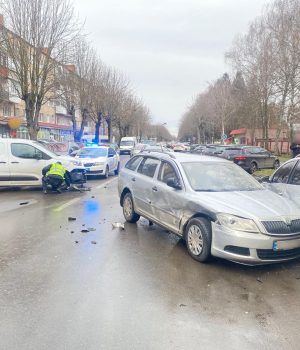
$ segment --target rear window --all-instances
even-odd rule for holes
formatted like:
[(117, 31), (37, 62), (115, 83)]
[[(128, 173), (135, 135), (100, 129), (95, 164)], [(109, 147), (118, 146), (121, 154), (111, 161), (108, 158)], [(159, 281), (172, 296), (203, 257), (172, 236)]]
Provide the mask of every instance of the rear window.
[(228, 155), (233, 155), (242, 153), (242, 149), (227, 149), (223, 152), (226, 153)]

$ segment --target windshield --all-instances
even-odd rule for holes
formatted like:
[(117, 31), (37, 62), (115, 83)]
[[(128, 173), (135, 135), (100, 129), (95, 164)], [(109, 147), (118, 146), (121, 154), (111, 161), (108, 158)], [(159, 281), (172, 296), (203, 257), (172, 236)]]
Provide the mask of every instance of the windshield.
[(81, 150), (80, 150), (78, 154), (79, 158), (91, 158), (106, 157), (107, 155), (107, 148), (85, 148)]
[(241, 168), (231, 163), (205, 162), (187, 162), (181, 164), (191, 186), (195, 191), (212, 192), (239, 191), (252, 191), (265, 189), (261, 184), (260, 184), (250, 175)]
[(121, 141), (120, 146), (133, 146), (134, 145), (134, 141)]

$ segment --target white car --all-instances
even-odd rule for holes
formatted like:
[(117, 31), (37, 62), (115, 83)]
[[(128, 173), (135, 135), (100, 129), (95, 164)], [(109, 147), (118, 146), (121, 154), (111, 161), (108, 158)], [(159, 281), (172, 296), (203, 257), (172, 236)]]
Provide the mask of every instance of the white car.
[(85, 168), (87, 176), (94, 176), (101, 175), (107, 178), (112, 171), (117, 176), (119, 172), (120, 161), (118, 153), (114, 149), (110, 147), (102, 146), (92, 146), (90, 147), (85, 147), (78, 152), (75, 158), (82, 161)]
[(48, 165), (60, 161), (68, 171), (72, 183), (81, 182), (79, 181), (85, 182), (85, 171), (81, 161), (68, 156), (60, 156), (44, 147), (40, 142), (23, 139), (5, 138), (0, 138), (0, 186), (42, 186), (42, 169)]

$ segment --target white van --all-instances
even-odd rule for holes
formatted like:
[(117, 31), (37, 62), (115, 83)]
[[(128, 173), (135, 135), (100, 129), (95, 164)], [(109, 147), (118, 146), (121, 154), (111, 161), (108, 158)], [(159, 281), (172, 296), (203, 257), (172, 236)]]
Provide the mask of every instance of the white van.
[(124, 137), (121, 139), (120, 146), (120, 154), (130, 154), (133, 149), (137, 143), (137, 138), (135, 137)]
[(85, 171), (81, 161), (68, 156), (60, 156), (45, 148), (43, 145), (36, 141), (22, 139), (0, 138), (0, 186), (42, 186), (42, 169), (48, 165), (60, 161), (67, 170), (73, 183), (78, 182), (86, 182), (78, 180), (84, 176)]

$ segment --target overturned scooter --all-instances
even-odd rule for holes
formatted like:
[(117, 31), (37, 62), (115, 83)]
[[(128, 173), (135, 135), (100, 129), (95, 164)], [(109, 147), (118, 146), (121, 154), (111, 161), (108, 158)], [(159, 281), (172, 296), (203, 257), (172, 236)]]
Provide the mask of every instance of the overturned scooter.
[(80, 172), (76, 171), (75, 173), (67, 171), (60, 162), (56, 162), (47, 166), (43, 168), (42, 172), (43, 176), (42, 180), (43, 186), (43, 191), (46, 195), (50, 189), (53, 192), (61, 193), (63, 192), (76, 190), (75, 191), (83, 192), (86, 191), (90, 191), (90, 188), (83, 185), (86, 183), (86, 178), (85, 169)]

